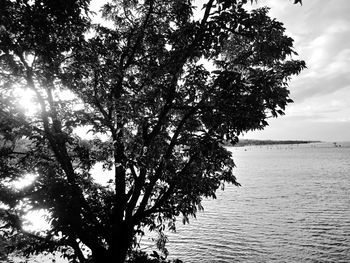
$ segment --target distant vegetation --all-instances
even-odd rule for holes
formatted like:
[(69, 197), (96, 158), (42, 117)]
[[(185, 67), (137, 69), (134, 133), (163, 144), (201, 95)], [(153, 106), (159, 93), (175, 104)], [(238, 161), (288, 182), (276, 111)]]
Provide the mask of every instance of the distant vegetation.
[(295, 144), (304, 144), (320, 142), (321, 141), (312, 141), (294, 140), (260, 140), (244, 139), (240, 139), (236, 146), (241, 147), (245, 146), (258, 145), (276, 145)]

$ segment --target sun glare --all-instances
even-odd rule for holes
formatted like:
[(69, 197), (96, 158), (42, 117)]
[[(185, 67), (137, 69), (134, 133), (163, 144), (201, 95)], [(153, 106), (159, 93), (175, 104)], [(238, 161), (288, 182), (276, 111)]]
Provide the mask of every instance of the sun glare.
[(33, 90), (21, 88), (16, 88), (14, 92), (15, 95), (18, 99), (18, 106), (23, 109), (25, 113), (27, 116), (31, 116), (38, 112), (40, 108), (39, 107), (38, 103), (35, 102), (35, 94)]
[(23, 224), (23, 229), (27, 231), (33, 231), (37, 232), (49, 230), (50, 229), (50, 225), (46, 219), (48, 216), (48, 212), (43, 209), (39, 209), (41, 210), (36, 210), (28, 212), (24, 217), (25, 221), (24, 226)]
[(33, 174), (28, 174), (22, 177), (23, 178), (17, 179), (18, 180), (12, 182), (12, 186), (17, 189), (22, 189), (30, 185), (34, 182), (37, 177), (37, 175)]
[[(26, 213), (24, 217), (24, 221), (23, 228), (26, 231), (32, 231), (37, 232), (44, 231), (50, 229), (50, 225), (46, 219), (49, 215), (46, 209), (38, 209), (36, 210), (32, 210)], [(22, 189), (29, 186), (34, 182), (38, 175), (34, 174), (27, 174), (21, 178), (14, 181), (10, 183), (11, 187), (12, 187), (16, 189)]]

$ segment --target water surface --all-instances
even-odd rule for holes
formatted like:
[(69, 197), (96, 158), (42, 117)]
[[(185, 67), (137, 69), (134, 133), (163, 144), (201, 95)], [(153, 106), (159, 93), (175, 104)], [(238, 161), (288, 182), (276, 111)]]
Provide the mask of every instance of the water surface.
[(168, 235), (170, 242), (168, 246), (171, 258), (179, 258), (187, 262), (289, 262), (350, 262), (350, 148), (345, 145), (341, 147), (335, 147), (331, 144), (314, 144), (295, 146), (266, 146), (258, 147), (230, 148), (237, 166), (236, 175), (242, 187), (227, 186), (225, 191), (219, 191), (216, 200), (204, 200), (205, 211), (198, 214), (197, 219), (193, 219), (189, 225), (179, 224), (177, 233)]

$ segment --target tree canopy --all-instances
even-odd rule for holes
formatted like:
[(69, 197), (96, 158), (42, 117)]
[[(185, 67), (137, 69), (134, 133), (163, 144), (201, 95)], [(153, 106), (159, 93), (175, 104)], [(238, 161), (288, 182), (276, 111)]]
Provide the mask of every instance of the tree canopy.
[[(186, 0), (162, 1), (158, 0), (130, 1), (114, 0), (105, 4), (100, 13), (108, 23), (104, 25), (93, 23), (88, 0), (12, 0), (1, 0), (0, 15), (0, 235), (11, 241), (12, 247), (27, 254), (59, 251), (71, 262), (108, 262), (107, 258), (113, 258), (115, 262), (124, 262), (137, 243), (137, 237), (147, 228), (161, 233), (166, 228), (174, 229), (176, 219), (181, 215), (185, 222), (201, 208), (202, 197), (215, 197), (215, 191), (226, 182), (239, 185), (233, 173), (235, 165), (230, 153), (222, 144), (228, 141), (234, 144), (242, 133), (266, 127), (268, 118), (283, 115), (286, 105), (293, 101), (289, 98), (288, 81), (305, 67), (305, 62), (294, 59), (293, 39), (285, 35), (283, 24), (269, 17), (267, 7), (248, 11), (249, 0), (210, 0), (195, 10), (196, 1)], [(51, 227), (44, 231), (29, 230), (23, 227), (27, 212), (45, 210)], [(29, 114), (19, 104), (21, 93), (31, 90), (37, 110)], [(18, 180), (30, 177), (33, 182), (25, 187), (13, 187)], [(99, 183), (97, 179), (112, 175), (106, 184)], [(88, 131), (90, 136), (82, 135), (81, 129)], [(94, 169), (100, 164), (101, 170)]]

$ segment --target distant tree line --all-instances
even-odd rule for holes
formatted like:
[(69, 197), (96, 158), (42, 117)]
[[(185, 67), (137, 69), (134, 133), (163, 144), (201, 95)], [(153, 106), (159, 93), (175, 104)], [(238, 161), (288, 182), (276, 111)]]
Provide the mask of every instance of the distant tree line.
[[(281, 145), (294, 144), (292, 145), (299, 144), (306, 144), (319, 142), (321, 141), (317, 141), (299, 140), (261, 140), (245, 139), (241, 139), (235, 146), (241, 147), (245, 146), (256, 145)], [(228, 142), (226, 145), (230, 145)]]

